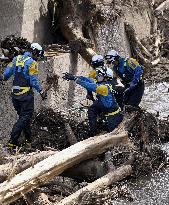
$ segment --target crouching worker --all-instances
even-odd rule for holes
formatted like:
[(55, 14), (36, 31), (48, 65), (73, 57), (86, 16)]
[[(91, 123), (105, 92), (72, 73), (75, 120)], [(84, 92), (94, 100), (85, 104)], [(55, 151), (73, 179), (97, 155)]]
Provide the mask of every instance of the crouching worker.
[(19, 118), (15, 124), (14, 125), (11, 133), (11, 137), (8, 143), (8, 147), (13, 148), (15, 149), (17, 146), (21, 146), (19, 143), (19, 138), (21, 134), (22, 130), (24, 134), (27, 141), (27, 142), (31, 142), (31, 119), (33, 114), (34, 108), (34, 97), (32, 88), (36, 89), (37, 92), (41, 94), (42, 99), (46, 99), (46, 93), (47, 92), (43, 91), (38, 79), (38, 72), (37, 63), (38, 59), (42, 57), (43, 56), (43, 52), (42, 48), (39, 44), (35, 43), (32, 43), (29, 52), (25, 52), (23, 55), (19, 55), (15, 57), (11, 63), (9, 63), (3, 75), (3, 76), (0, 80), (6, 81), (7, 80), (13, 75), (14, 77), (13, 81), (12, 94), (12, 101), (13, 105), (19, 116)]
[(87, 89), (87, 91), (91, 91), (96, 93), (97, 100), (95, 100), (88, 110), (88, 115), (90, 130), (90, 136), (95, 136), (97, 133), (97, 118), (100, 114), (104, 115), (107, 123), (107, 127), (108, 131), (109, 132), (113, 131), (119, 124), (122, 120), (122, 117), (121, 110), (119, 107), (113, 94), (112, 86), (110, 82), (111, 82), (113, 75), (112, 70), (107, 68), (106, 70), (102, 69), (98, 69), (96, 72), (96, 77), (97, 83), (95, 83), (93, 79), (81, 76), (75, 76), (71, 74), (67, 73), (66, 72), (63, 78), (67, 80), (73, 80), (78, 84)]
[[(90, 65), (92, 66), (93, 70), (90, 72), (89, 77), (90, 78), (96, 79), (94, 80), (97, 81), (96, 78), (96, 74), (97, 70), (102, 69), (109, 69), (106, 65), (105, 67), (104, 59), (102, 55), (94, 55), (91, 60)], [(110, 80), (111, 80), (111, 84), (114, 92), (114, 95), (119, 106), (122, 107), (123, 100), (124, 86), (119, 85), (119, 83), (117, 81), (117, 77), (114, 77), (114, 76), (109, 80), (109, 84), (110, 84)], [(93, 95), (90, 93), (93, 93), (88, 91), (87, 94), (87, 99), (92, 100), (93, 100)]]

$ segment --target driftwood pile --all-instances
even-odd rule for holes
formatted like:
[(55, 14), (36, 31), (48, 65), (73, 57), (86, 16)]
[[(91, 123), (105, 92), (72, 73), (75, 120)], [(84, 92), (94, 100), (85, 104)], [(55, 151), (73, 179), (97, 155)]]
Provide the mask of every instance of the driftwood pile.
[[(155, 169), (165, 165), (165, 155), (159, 148), (154, 145), (155, 140), (160, 141), (156, 128), (156, 119), (151, 115), (141, 110), (137, 110), (131, 113), (126, 113), (126, 117), (120, 127), (112, 133), (108, 134), (104, 134), (88, 139), (78, 142), (71, 146), (68, 138), (64, 136), (64, 140), (69, 142), (66, 144), (60, 144), (60, 151), (58, 150), (57, 141), (59, 142), (59, 135), (62, 139), (63, 133), (66, 130), (64, 117), (58, 117), (59, 113), (55, 113), (47, 109), (45, 114), (43, 110), (41, 117), (39, 114), (39, 120), (35, 119), (34, 123), (36, 127), (37, 132), (34, 138), (33, 144), (36, 148), (36, 135), (40, 136), (38, 143), (42, 145), (40, 149), (45, 149), (49, 151), (37, 151), (34, 149), (30, 150), (26, 148), (15, 156), (7, 155), (1, 155), (2, 163), (0, 166), (0, 202), (3, 204), (8, 204), (16, 201), (16, 204), (47, 204), (85, 204), (86, 200), (100, 203), (113, 200), (117, 197), (122, 196), (127, 199), (132, 199), (128, 190), (121, 187), (114, 189), (117, 192), (113, 194), (113, 189), (109, 188), (114, 183), (132, 174), (133, 177), (136, 177), (151, 173)], [(56, 127), (56, 123), (59, 123), (59, 119), (62, 127), (53, 140), (50, 135), (52, 128)], [(48, 135), (48, 140), (55, 141), (51, 149), (48, 144), (44, 144), (42, 133)], [(78, 124), (70, 120), (68, 124), (76, 139), (77, 136), (75, 131), (75, 123), (78, 130)], [(44, 121), (39, 121), (40, 117), (48, 121), (46, 130), (40, 129), (44, 126), (36, 123), (36, 120), (40, 123)], [(25, 155), (25, 151), (33, 152)], [(47, 113), (50, 113), (50, 119), (48, 119)], [(38, 134), (38, 126), (40, 131)], [(163, 138), (166, 138), (163, 133)], [(84, 125), (87, 126), (85, 121)]]
[[(162, 168), (166, 162), (165, 154), (157, 145), (164, 141), (168, 141), (168, 121), (164, 122), (160, 122), (152, 115), (142, 110), (131, 110), (126, 110), (124, 122), (113, 133), (105, 134), (102, 129), (100, 135), (92, 138), (88, 138), (88, 123), (84, 122), (78, 123), (78, 121), (63, 115), (62, 112), (55, 113), (53, 110), (45, 110), (34, 116), (33, 131), (33, 139), (32, 148), (24, 148), (14, 156), (9, 155), (2, 147), (0, 171), (0, 204), (4, 205), (9, 203), (22, 204), (60, 204), (83, 204), (87, 203), (94, 204), (103, 204), (111, 201), (113, 192), (111, 188), (112, 184), (129, 176), (136, 177), (151, 173), (154, 170)], [(84, 36), (83, 27), (85, 22), (78, 16), (73, 0), (63, 1), (62, 12), (59, 17), (62, 33), (69, 42), (70, 50), (78, 52), (88, 62), (95, 53), (92, 42)], [(162, 35), (157, 28), (156, 17), (154, 19), (152, 29), (154, 31), (153, 42), (149, 44), (144, 41), (138, 40), (134, 30), (127, 22), (125, 27), (131, 46), (132, 56), (137, 58), (147, 67), (151, 67), (160, 63), (164, 54), (161, 48), (164, 40)], [(87, 20), (97, 18), (99, 14), (92, 1), (84, 1), (83, 7), (85, 12), (85, 16)], [(49, 48), (50, 52), (54, 52), (55, 48), (59, 49), (63, 52), (69, 52), (69, 47), (62, 47), (58, 45), (54, 45)], [(156, 16), (163, 13), (164, 7), (168, 6), (168, 0), (165, 3), (156, 8)], [(128, 194), (128, 192), (121, 189), (122, 195)], [(27, 155), (26, 152), (32, 152)], [(86, 10), (90, 7), (92, 9)], [(118, 193), (118, 189), (115, 195)]]
[[(14, 176), (12, 175), (16, 172), (21, 170), (23, 168), (17, 167), (21, 166), (25, 168), (28, 166), (23, 164), (24, 159), (20, 162), (21, 164), (18, 165), (19, 161), (18, 162), (16, 158), (16, 164), (14, 164), (13, 169), (7, 181), (1, 183), (0, 188), (0, 202), (3, 204), (8, 204), (18, 199), (34, 189), (60, 174), (65, 170), (83, 161), (103, 153), (107, 149), (114, 145), (122, 143), (123, 144), (127, 144), (128, 139), (127, 136), (127, 133), (115, 135), (110, 134), (102, 135), (97, 137), (91, 138), (75, 144), (68, 148), (59, 152), (54, 153), (46, 159), (36, 164), (22, 172)], [(113, 182), (123, 178), (131, 173), (131, 166), (125, 166), (118, 170), (114, 173), (108, 175), (101, 179), (104, 183), (102, 183), (99, 181), (94, 184), (90, 186), (90, 190), (94, 190), (96, 187), (104, 184), (104, 186), (109, 185)], [(0, 175), (5, 179), (6, 177), (6, 172)], [(110, 182), (109, 176), (115, 179)], [(118, 172), (120, 172), (120, 178), (118, 178)], [(32, 157), (36, 157), (33, 154)], [(38, 158), (34, 160), (39, 160), (39, 158)], [(28, 161), (24, 162), (28, 164)]]

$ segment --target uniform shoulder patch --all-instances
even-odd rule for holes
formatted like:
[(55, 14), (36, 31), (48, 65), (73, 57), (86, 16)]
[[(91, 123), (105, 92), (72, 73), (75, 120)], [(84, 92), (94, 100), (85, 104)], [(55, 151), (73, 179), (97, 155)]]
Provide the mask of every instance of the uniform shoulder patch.
[(105, 85), (99, 85), (98, 87), (97, 85), (96, 92), (96, 93), (104, 96), (108, 96), (108, 87)]
[(30, 66), (29, 69), (29, 74), (32, 75), (37, 75), (38, 73), (38, 63), (34, 61), (33, 61)]
[(91, 78), (95, 79), (96, 77), (96, 72), (97, 71), (93, 70), (89, 73), (89, 78)]

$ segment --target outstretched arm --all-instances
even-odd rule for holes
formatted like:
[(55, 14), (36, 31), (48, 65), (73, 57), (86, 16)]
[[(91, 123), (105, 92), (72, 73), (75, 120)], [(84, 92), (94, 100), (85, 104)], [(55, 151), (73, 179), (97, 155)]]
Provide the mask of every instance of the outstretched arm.
[(76, 76), (72, 74), (66, 73), (65, 73), (63, 77), (63, 79), (68, 80), (73, 80), (78, 84), (85, 88), (87, 91), (94, 92), (101, 95), (106, 96), (108, 95), (108, 87), (105, 85), (97, 85), (94, 81), (93, 79), (82, 76)]
[(91, 91), (101, 95), (106, 96), (108, 95), (108, 86), (104, 85), (97, 85), (96, 82), (95, 84), (93, 80), (92, 83), (90, 78), (87, 78), (87, 80), (85, 76), (85, 81), (84, 79), (83, 81), (84, 76), (81, 80), (81, 77), (79, 77), (76, 81), (76, 83), (87, 89), (87, 90), (91, 92)]

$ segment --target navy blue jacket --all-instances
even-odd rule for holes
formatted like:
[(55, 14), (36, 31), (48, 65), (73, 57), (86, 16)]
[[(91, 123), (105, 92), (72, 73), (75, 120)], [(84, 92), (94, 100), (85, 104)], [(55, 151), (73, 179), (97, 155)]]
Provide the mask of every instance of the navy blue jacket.
[(16, 65), (17, 63), (18, 58), (20, 58), (22, 62), (22, 60), (27, 59), (24, 64), (24, 68), (23, 72), (25, 77), (29, 82), (31, 87), (32, 87), (38, 91), (36, 92), (40, 92), (42, 89), (41, 85), (38, 79), (38, 63), (31, 57), (31, 53), (27, 52), (25, 52), (24, 55), (22, 55), (15, 57), (11, 63), (9, 63), (3, 75), (3, 80), (7, 80), (13, 75), (15, 75), (16, 71), (16, 67), (20, 73), (21, 69), (22, 69), (20, 65), (18, 66)]

